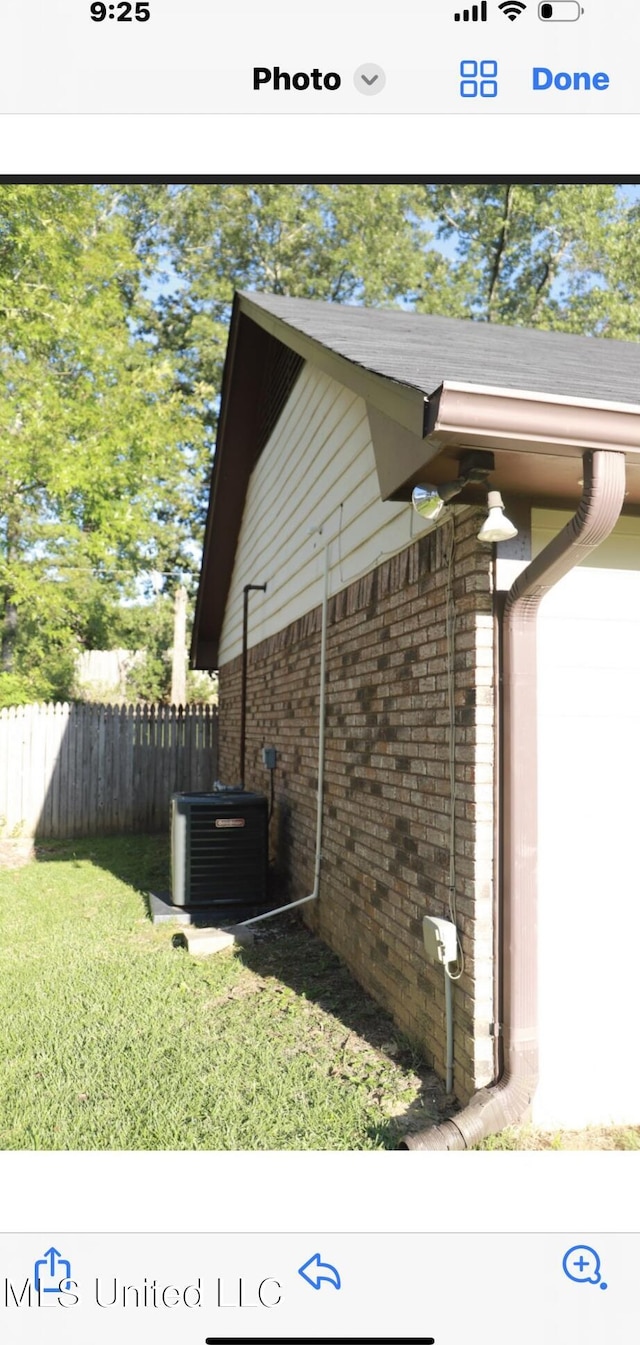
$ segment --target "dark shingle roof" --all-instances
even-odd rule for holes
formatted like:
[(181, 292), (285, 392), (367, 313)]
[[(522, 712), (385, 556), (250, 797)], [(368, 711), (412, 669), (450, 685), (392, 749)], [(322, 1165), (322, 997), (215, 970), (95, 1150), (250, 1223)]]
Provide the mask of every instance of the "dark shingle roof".
[(597, 338), (413, 313), (401, 310), (383, 310), (246, 292), (246, 300), (362, 368), (415, 388), (429, 397), (445, 380), (530, 391), (570, 398), (640, 404), (640, 350), (637, 343)]

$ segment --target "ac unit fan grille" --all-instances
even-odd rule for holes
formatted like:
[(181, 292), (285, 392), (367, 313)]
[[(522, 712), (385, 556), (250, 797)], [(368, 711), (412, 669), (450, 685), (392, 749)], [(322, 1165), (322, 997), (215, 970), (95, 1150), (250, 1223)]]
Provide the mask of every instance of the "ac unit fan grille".
[(172, 797), (172, 901), (175, 906), (192, 907), (227, 908), (231, 911), (252, 913), (268, 906), (268, 807), (266, 796), (237, 789), (210, 793), (177, 794)]
[[(264, 867), (265, 837), (264, 818), (259, 812), (248, 812), (243, 816), (244, 826), (237, 828), (216, 828), (216, 821), (221, 820), (219, 811), (202, 806), (191, 811), (190, 838), (190, 899), (192, 903), (203, 903), (218, 899), (226, 904), (246, 903), (248, 894), (255, 885), (257, 876), (260, 881)], [(257, 895), (258, 899), (263, 898), (262, 881)]]

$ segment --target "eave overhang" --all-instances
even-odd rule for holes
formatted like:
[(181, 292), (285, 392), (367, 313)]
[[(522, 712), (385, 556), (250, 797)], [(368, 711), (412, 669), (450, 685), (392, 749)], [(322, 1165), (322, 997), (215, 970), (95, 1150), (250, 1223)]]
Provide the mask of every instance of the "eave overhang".
[(238, 296), (238, 310), (271, 336), (285, 344), (301, 357), (363, 398), (370, 405), (413, 434), (423, 437), (426, 431), (427, 400), (423, 392), (409, 384), (405, 384), (373, 372), (297, 329), (250, 300), (245, 294)]
[[(425, 479), (436, 485), (456, 477), (459, 459), (471, 448), (493, 451), (496, 465), (491, 480), (502, 490), (544, 504), (570, 505), (580, 498), (584, 449), (606, 449), (624, 452), (627, 457), (627, 506), (640, 507), (640, 404), (578, 400), (490, 386), (446, 382), (429, 398), (425, 398), (425, 433), (423, 439), (395, 426), (375, 407), (369, 406), (369, 417), (382, 499), (409, 500), (413, 486)], [(471, 487), (459, 499), (480, 498)]]
[[(626, 453), (626, 512), (640, 512), (640, 363), (639, 359), (639, 404), (568, 398), (518, 389), (445, 381), (431, 393), (376, 373), (289, 324), (244, 294), (235, 296), (222, 387), (220, 419), (190, 657), (194, 668), (217, 668), (219, 641), (249, 480), (264, 445), (261, 418), (273, 353), (292, 352), (363, 398), (367, 405), (381, 500), (409, 501), (413, 486), (422, 480), (437, 485), (458, 477), (460, 460), (469, 449), (485, 449), (494, 453), (494, 469), (488, 484), (511, 496), (542, 506), (575, 507), (582, 491), (582, 456), (586, 448), (616, 450)], [(468, 486), (458, 498), (462, 504), (484, 500), (483, 488)]]
[(249, 295), (235, 294), (223, 378), (215, 461), (211, 481), (203, 554), (191, 645), (191, 667), (209, 669), (217, 667), (219, 639), (249, 478), (261, 451), (259, 430), (261, 398), (273, 346), (284, 348), (343, 384), (421, 443), (425, 432), (425, 394), (412, 386), (377, 375), (301, 332), (251, 300)]

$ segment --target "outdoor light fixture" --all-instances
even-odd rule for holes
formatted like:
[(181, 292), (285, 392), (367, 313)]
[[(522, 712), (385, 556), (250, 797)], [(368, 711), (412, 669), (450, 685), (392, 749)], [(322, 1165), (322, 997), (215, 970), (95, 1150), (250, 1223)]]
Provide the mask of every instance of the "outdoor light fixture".
[(429, 483), (421, 483), (414, 488), (412, 494), (413, 507), (430, 527), (434, 527), (444, 511), (445, 505), (456, 496), (470, 483), (483, 483), (494, 467), (494, 458), (492, 453), (480, 451), (473, 451), (466, 454), (460, 462), (460, 474), (456, 480), (436, 486)]
[(518, 530), (510, 520), (505, 516), (502, 498), (499, 491), (488, 491), (488, 514), (478, 534), (478, 540), (486, 542), (497, 542), (509, 540), (517, 535)]
[(416, 486), (412, 493), (412, 503), (415, 510), (430, 526), (435, 526), (449, 500), (459, 493), (464, 483), (453, 482), (437, 487), (424, 483)]

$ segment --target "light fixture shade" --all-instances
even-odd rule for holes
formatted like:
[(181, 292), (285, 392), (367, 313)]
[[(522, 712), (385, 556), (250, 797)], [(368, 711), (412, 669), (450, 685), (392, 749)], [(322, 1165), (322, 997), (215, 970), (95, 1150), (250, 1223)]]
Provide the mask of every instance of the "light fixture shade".
[(505, 516), (503, 502), (499, 491), (488, 491), (488, 514), (478, 534), (478, 539), (485, 542), (496, 542), (505, 541), (517, 536), (518, 530), (509, 519)]
[(445, 507), (445, 502), (437, 489), (433, 486), (426, 484), (419, 484), (412, 491), (412, 504), (417, 513), (427, 522), (434, 526)]

